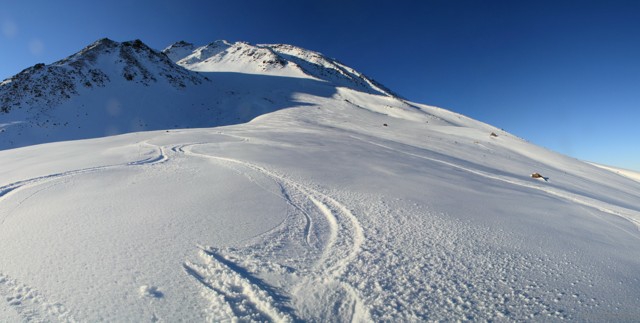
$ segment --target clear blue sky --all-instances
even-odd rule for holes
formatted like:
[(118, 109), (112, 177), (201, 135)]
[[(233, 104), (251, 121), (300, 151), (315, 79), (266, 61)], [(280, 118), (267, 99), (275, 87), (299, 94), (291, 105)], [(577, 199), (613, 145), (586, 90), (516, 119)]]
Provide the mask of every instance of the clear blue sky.
[(190, 1), (186, 0), (126, 1), (24, 1), (0, 0), (0, 80), (38, 62), (50, 63), (74, 53), (99, 38), (106, 37), (121, 41), (139, 38), (158, 50), (178, 40), (204, 44), (220, 39), (258, 43), (287, 43), (318, 51), (335, 58), (374, 78), (410, 100), (447, 108), (502, 128), (539, 145), (582, 159), (633, 169), (640, 170), (640, 1), (462, 1), (450, 0), (428, 1), (360, 1), (352, 0), (294, 1), (274, 0)]

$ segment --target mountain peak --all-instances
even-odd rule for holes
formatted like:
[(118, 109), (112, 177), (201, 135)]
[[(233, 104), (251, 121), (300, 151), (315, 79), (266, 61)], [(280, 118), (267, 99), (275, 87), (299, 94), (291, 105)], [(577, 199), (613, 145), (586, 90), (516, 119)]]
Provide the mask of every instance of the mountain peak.
[(97, 40), (89, 46), (96, 45), (103, 45), (110, 46), (110, 45), (114, 46), (118, 44), (118, 42), (106, 37), (102, 38)]
[(174, 63), (165, 55), (151, 48), (138, 39), (120, 43), (107, 38), (103, 38), (94, 42), (73, 55), (48, 65), (42, 64), (37, 64), (0, 83), (0, 111), (5, 113), (15, 108), (26, 107), (50, 107), (67, 100), (83, 91), (106, 86), (111, 83), (124, 81), (146, 86), (160, 82), (168, 84), (177, 89), (183, 88), (191, 84), (199, 84), (205, 81), (205, 77), (180, 67)]
[(193, 43), (190, 43), (183, 40), (180, 40), (169, 46), (170, 47), (190, 47), (194, 46)]
[(184, 57), (190, 54), (195, 48), (194, 44), (181, 40), (170, 45), (161, 51), (171, 59), (171, 60), (175, 62)]
[(99, 53), (103, 52), (108, 51), (117, 47), (121, 44), (108, 38), (103, 38), (98, 40), (87, 46), (75, 54), (68, 57), (57, 62), (58, 63), (64, 63), (73, 59), (77, 57), (88, 57), (92, 58)]

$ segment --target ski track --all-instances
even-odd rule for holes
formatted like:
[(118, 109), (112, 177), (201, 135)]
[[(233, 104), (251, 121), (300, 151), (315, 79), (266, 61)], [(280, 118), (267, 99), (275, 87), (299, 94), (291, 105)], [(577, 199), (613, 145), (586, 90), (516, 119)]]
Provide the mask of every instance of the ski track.
[[(0, 203), (19, 191), (50, 183), (22, 200), (19, 204), (41, 191), (57, 185), (56, 181), (64, 178), (118, 168), (160, 164), (170, 160), (167, 150), (174, 154), (210, 159), (243, 175), (262, 189), (282, 199), (295, 210), (301, 224), (302, 241), (308, 252), (303, 255), (302, 263), (312, 263), (312, 268), (298, 268), (302, 273), (293, 284), (281, 289), (260, 278), (253, 268), (243, 267), (242, 262), (223, 250), (209, 247), (200, 247), (199, 254), (200, 264), (188, 261), (183, 263), (183, 270), (203, 287), (202, 294), (209, 302), (209, 307), (205, 311), (211, 321), (263, 321), (292, 322), (310, 318), (330, 319), (330, 315), (339, 315), (340, 319), (353, 321), (371, 317), (357, 290), (343, 279), (346, 269), (357, 258), (365, 239), (364, 231), (355, 215), (345, 206), (330, 196), (259, 165), (236, 159), (193, 152), (192, 147), (208, 143), (202, 142), (176, 145), (169, 148), (144, 142), (140, 144), (154, 148), (157, 153), (152, 157), (126, 163), (85, 168), (36, 177), (11, 183), (0, 187)], [(74, 321), (69, 311), (59, 303), (47, 301), (39, 292), (0, 273), (0, 296), (26, 321)], [(446, 165), (482, 177), (536, 190), (592, 208), (627, 219), (640, 228), (640, 222), (628, 214), (634, 211), (610, 205), (571, 193), (554, 190), (515, 179), (498, 176), (443, 160), (401, 150), (376, 142), (353, 136), (357, 140), (398, 153)], [(333, 312), (316, 313), (306, 308), (304, 302), (326, 302), (314, 305), (320, 308), (334, 307)], [(269, 188), (252, 176), (252, 172), (272, 180), (279, 187), (278, 191)], [(285, 220), (279, 227), (260, 234), (264, 236), (297, 223)], [(309, 300), (292, 299), (298, 292), (305, 296), (308, 292), (326, 296), (314, 296)], [(322, 240), (315, 229), (327, 228)], [(267, 264), (272, 267), (289, 268), (281, 264)], [(0, 220), (1, 226), (9, 215)], [(320, 219), (322, 223), (314, 223), (315, 218)], [(265, 239), (257, 236), (257, 243)]]
[(355, 136), (350, 136), (353, 138), (369, 144), (402, 154), (446, 165), (472, 174), (514, 185), (544, 192), (545, 193), (570, 202), (579, 204), (606, 213), (625, 219), (635, 225), (638, 230), (640, 230), (640, 213), (620, 206), (611, 205), (605, 202), (565, 191), (557, 191), (546, 187), (534, 185), (520, 180), (493, 175), (482, 171), (469, 168), (446, 161), (434, 158), (412, 153), (397, 149), (378, 143)]
[[(239, 174), (244, 176), (257, 186), (266, 192), (275, 196), (275, 197), (284, 199), (286, 203), (304, 215), (305, 221), (305, 227), (304, 232), (306, 245), (313, 248), (312, 236), (313, 222), (311, 215), (302, 207), (296, 203), (285, 186), (279, 181), (270, 176), (266, 176), (269, 178), (279, 187), (279, 192), (274, 192), (255, 179), (248, 173), (230, 166), (230, 168)], [(209, 144), (206, 142), (197, 142), (199, 143), (182, 144), (171, 147), (172, 152), (185, 155), (189, 155), (189, 153), (184, 150), (185, 147), (198, 145)], [(243, 137), (219, 133), (221, 135), (230, 137), (243, 139), (243, 141), (249, 141), (248, 139)], [(274, 230), (270, 230), (261, 234), (262, 235), (266, 235)], [(202, 156), (196, 156), (201, 158)], [(277, 228), (281, 225), (275, 227)]]
[[(168, 149), (171, 153), (215, 160), (245, 176), (262, 189), (282, 199), (295, 210), (303, 215), (303, 240), (309, 255), (317, 255), (316, 248), (322, 249), (318, 258), (310, 260), (315, 263), (314, 269), (297, 284), (303, 288), (312, 287), (319, 291), (337, 286), (343, 291), (337, 293), (343, 296), (341, 303), (349, 304), (351, 319), (363, 308), (359, 295), (353, 287), (340, 279), (349, 264), (358, 254), (364, 239), (364, 232), (357, 219), (348, 208), (329, 196), (257, 165), (234, 159), (194, 153), (184, 148), (207, 143), (191, 143), (172, 146)], [(196, 264), (188, 261), (183, 264), (183, 270), (203, 286), (203, 296), (210, 301), (210, 307), (205, 310), (211, 321), (234, 321), (239, 320), (289, 322), (301, 320), (290, 306), (291, 299), (277, 288), (272, 286), (233, 260), (228, 259), (219, 250), (201, 247), (199, 255), (204, 264)], [(70, 312), (60, 304), (48, 302), (33, 289), (20, 284), (0, 273), (0, 294), (25, 321), (73, 321)], [(51, 174), (14, 182), (0, 187), (0, 203), (20, 191), (51, 183), (23, 199), (20, 204), (35, 194), (59, 184), (59, 180), (75, 176), (120, 168), (155, 165), (167, 162), (170, 158), (165, 147), (144, 142), (140, 144), (151, 147), (158, 152), (155, 156), (127, 163), (91, 167)], [(311, 204), (321, 216), (329, 229), (327, 240), (322, 242), (315, 235), (314, 215), (308, 210)], [(255, 172), (272, 180), (278, 185), (280, 191), (274, 192), (252, 177), (250, 172)], [(0, 220), (0, 225), (4, 224), (11, 211)], [(300, 203), (300, 199), (308, 201)]]
[(158, 152), (157, 156), (156, 156), (141, 160), (127, 163), (126, 165), (130, 166), (149, 165), (159, 164), (168, 161), (169, 157), (165, 151), (164, 147), (156, 145), (151, 144), (147, 142), (141, 143), (154, 149)]
[(20, 318), (25, 322), (77, 322), (66, 307), (58, 302), (52, 302), (47, 299), (39, 292), (31, 287), (21, 283), (13, 279), (0, 272), (0, 296), (11, 308), (15, 310)]
[[(47, 301), (41, 294), (34, 289), (15, 280), (0, 272), (0, 297), (6, 301), (19, 315), (26, 322), (50, 322), (54, 321), (67, 322), (75, 322), (68, 309), (59, 303)], [(56, 181), (74, 176), (98, 172), (118, 168), (154, 165), (166, 162), (169, 158), (162, 147), (143, 142), (142, 144), (154, 148), (158, 155), (137, 161), (119, 164), (91, 167), (45, 175), (15, 182), (0, 187), (0, 203), (20, 191), (50, 183), (52, 184), (38, 190), (19, 201), (16, 207), (18, 207), (28, 199), (38, 193), (59, 184)], [(1, 227), (12, 213), (10, 209), (0, 220)]]
[[(314, 212), (319, 214), (329, 231), (325, 240), (320, 245), (320, 256), (312, 250), (306, 256), (316, 258), (307, 261), (315, 263), (289, 291), (299, 291), (311, 288), (320, 294), (327, 293), (339, 295), (334, 304), (323, 304), (319, 306), (326, 309), (349, 303), (350, 307), (345, 314), (340, 308), (341, 319), (354, 320), (369, 316), (357, 291), (342, 279), (346, 269), (358, 255), (365, 240), (364, 231), (355, 215), (344, 205), (324, 193), (260, 166), (240, 160), (193, 152), (190, 148), (199, 144), (179, 146), (175, 151), (190, 156), (211, 159), (239, 172), (251, 179), (246, 170), (256, 172), (275, 181), (280, 188), (279, 196), (304, 216), (303, 242), (311, 250), (315, 245), (313, 241), (316, 226), (309, 208), (315, 208)], [(219, 250), (202, 248), (200, 254), (201, 258), (205, 258), (205, 265), (196, 265), (189, 262), (185, 263), (185, 271), (203, 284), (208, 293), (214, 292), (217, 296), (211, 301), (217, 301), (222, 297), (235, 313), (241, 314), (240, 318), (260, 320), (266, 317), (274, 321), (298, 321), (297, 316), (288, 304), (292, 300), (278, 296), (276, 289), (258, 278), (232, 260), (226, 259)], [(237, 303), (240, 298), (243, 304), (252, 304), (254, 318), (246, 313), (237, 310)], [(231, 292), (235, 290), (247, 291), (244, 298), (236, 296)], [(299, 197), (306, 200), (305, 206), (295, 202)], [(323, 313), (324, 319), (330, 319), (329, 315)], [(328, 301), (318, 297), (317, 301)], [(337, 286), (339, 291), (332, 290)], [(318, 313), (302, 313), (307, 315)], [(258, 185), (268, 190), (255, 181)], [(259, 291), (253, 290), (257, 287)]]
[[(59, 184), (59, 180), (79, 175), (119, 168), (161, 164), (178, 155), (209, 159), (246, 177), (262, 189), (285, 201), (294, 210), (280, 225), (253, 238), (255, 243), (239, 250), (199, 246), (198, 263), (186, 260), (183, 264), (183, 271), (201, 285), (201, 295), (207, 300), (208, 307), (203, 309), (209, 321), (260, 321), (295, 322), (309, 319), (349, 321), (371, 320), (371, 311), (364, 302), (362, 293), (348, 283), (345, 275), (349, 266), (355, 263), (365, 241), (364, 231), (357, 218), (345, 205), (321, 191), (261, 166), (237, 159), (193, 152), (191, 148), (207, 142), (191, 143), (165, 147), (141, 142), (157, 151), (154, 156), (136, 161), (120, 164), (92, 167), (51, 174), (14, 182), (0, 187), (0, 203), (19, 191), (47, 184), (22, 200), (19, 205), (35, 194)], [(36, 290), (17, 281), (0, 272), (0, 296), (24, 321), (45, 322), (53, 321), (74, 322), (71, 312), (60, 303), (49, 301)], [(640, 223), (627, 213), (636, 212), (570, 193), (551, 189), (515, 179), (502, 177), (462, 166), (451, 162), (396, 149), (380, 143), (353, 136), (354, 139), (398, 153), (446, 165), (482, 177), (536, 190), (607, 213), (625, 218), (640, 227)], [(280, 248), (286, 249), (292, 243), (299, 243), (303, 251), (283, 251), (289, 259), (280, 259), (272, 254)], [(277, 190), (266, 186), (260, 176), (272, 181), (278, 186)], [(264, 278), (273, 276), (273, 272), (288, 279), (272, 281)], [(4, 224), (11, 211), (0, 220), (0, 225)]]
[(312, 244), (312, 239), (313, 221), (311, 216), (306, 210), (295, 203), (289, 194), (286, 189), (280, 182), (276, 183), (279, 185), (281, 193), (288, 205), (292, 206), (293, 208), (297, 210), (304, 215), (305, 219), (304, 235), (306, 244), (308, 247), (312, 247), (313, 243)]
[(153, 145), (145, 142), (143, 144), (154, 147), (158, 152), (158, 156), (156, 156), (137, 161), (130, 162), (123, 164), (117, 164), (91, 167), (57, 173), (36, 177), (11, 183), (0, 187), (0, 202), (20, 190), (53, 181), (62, 178), (101, 171), (121, 167), (131, 166), (152, 165), (162, 163), (167, 161), (168, 157), (165, 152), (163, 147)]
[(208, 312), (210, 321), (231, 320), (288, 322), (299, 321), (291, 308), (286, 305), (289, 299), (277, 289), (273, 287), (234, 262), (227, 259), (216, 250), (210, 248), (200, 250), (199, 255), (204, 264), (200, 265), (188, 261), (183, 265), (185, 272), (201, 283), (205, 288), (203, 294), (210, 302), (211, 307)]

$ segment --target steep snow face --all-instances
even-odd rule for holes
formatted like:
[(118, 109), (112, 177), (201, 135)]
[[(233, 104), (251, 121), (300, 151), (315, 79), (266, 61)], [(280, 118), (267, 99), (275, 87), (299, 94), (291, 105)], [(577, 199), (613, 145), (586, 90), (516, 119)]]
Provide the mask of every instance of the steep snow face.
[(218, 41), (195, 49), (192, 54), (184, 57), (174, 54), (175, 50), (173, 45), (163, 51), (179, 64), (191, 70), (202, 71), (224, 71), (265, 74), (298, 77), (309, 77), (328, 82), (336, 86), (348, 87), (360, 91), (392, 96), (398, 96), (373, 80), (333, 59), (328, 58), (320, 53), (289, 45), (280, 44), (274, 45), (254, 45), (244, 42), (237, 42), (232, 44), (226, 41)]
[(278, 57), (273, 51), (268, 48), (264, 48), (251, 45), (245, 42), (237, 42), (233, 44), (226, 41), (217, 41), (210, 44), (197, 48), (189, 55), (177, 61), (178, 64), (191, 70), (211, 72), (216, 71), (239, 72), (246, 73), (265, 74), (302, 77), (304, 75), (298, 71), (285, 68), (287, 62)]
[(198, 63), (208, 59), (228, 49), (232, 45), (227, 42), (223, 40), (221, 41), (217, 41), (201, 47), (195, 48), (190, 52), (186, 53), (186, 51), (182, 57), (174, 61), (182, 61), (182, 66), (189, 66), (192, 64)]
[(270, 48), (279, 56), (293, 63), (306, 74), (312, 76), (331, 82), (331, 83), (347, 87), (353, 87), (356, 89), (369, 92), (385, 94), (391, 96), (397, 96), (393, 92), (374, 80), (334, 59), (331, 59), (319, 53), (290, 45), (280, 44), (274, 45), (257, 45), (260, 46)]

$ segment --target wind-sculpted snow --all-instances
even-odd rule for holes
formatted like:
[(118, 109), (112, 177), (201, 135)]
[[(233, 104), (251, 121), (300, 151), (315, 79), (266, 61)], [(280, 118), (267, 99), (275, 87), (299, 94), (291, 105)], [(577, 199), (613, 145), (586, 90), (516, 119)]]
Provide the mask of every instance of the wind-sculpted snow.
[(319, 53), (288, 45), (253, 45), (243, 42), (229, 43), (221, 40), (196, 48), (191, 43), (179, 42), (168, 47), (162, 53), (150, 48), (139, 40), (119, 42), (104, 38), (91, 44), (73, 55), (51, 64), (37, 64), (0, 83), (0, 150), (51, 142), (92, 138), (142, 131), (221, 126), (248, 122), (257, 117), (286, 108), (314, 105), (300, 97), (331, 97), (340, 91), (348, 90), (378, 97), (386, 105), (374, 108), (394, 116), (399, 112), (405, 116), (407, 110), (421, 111), (361, 73)]

